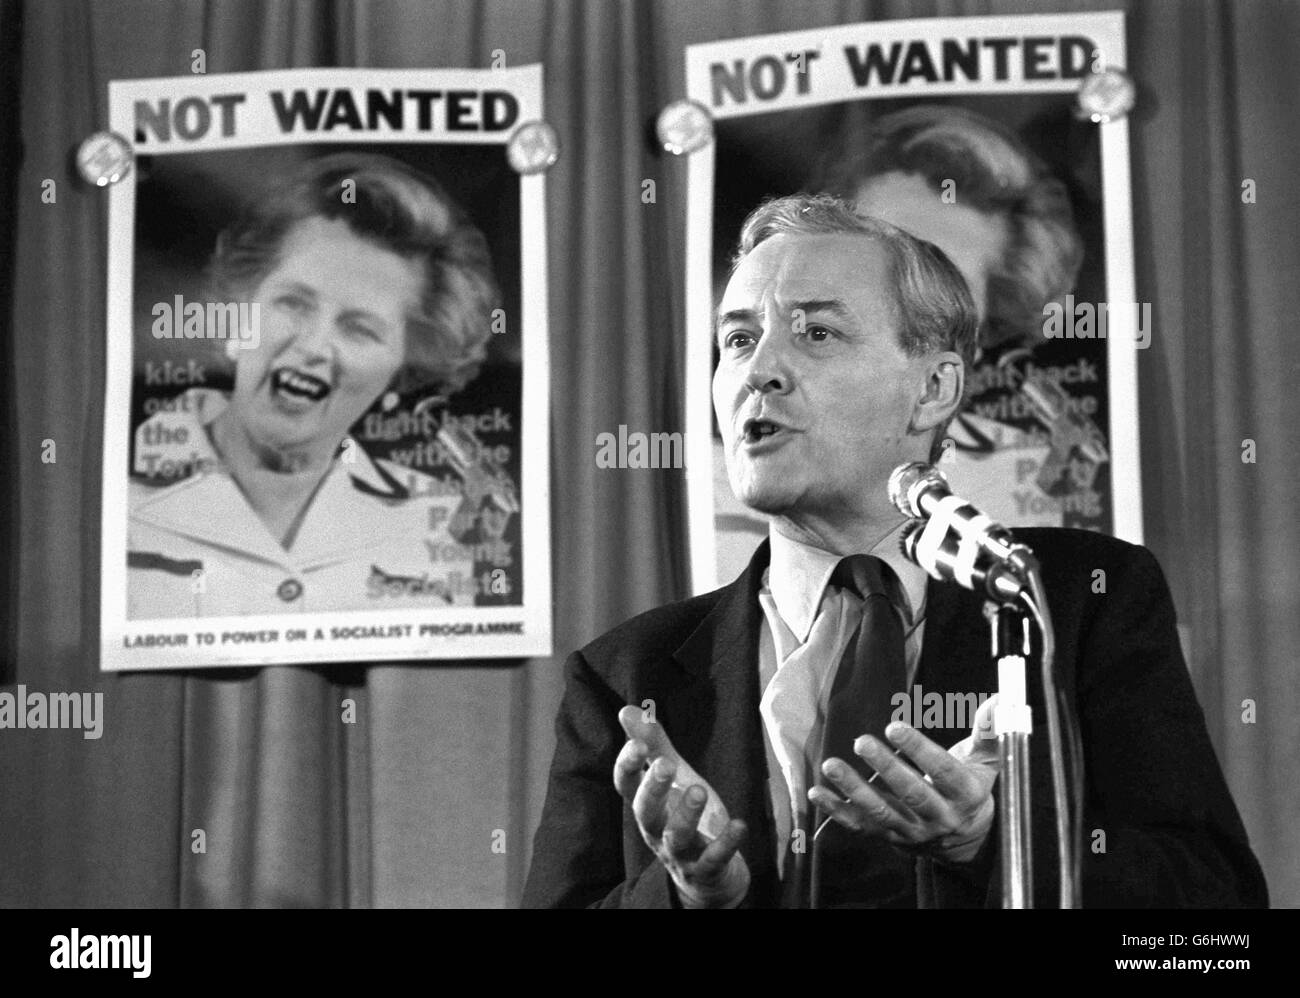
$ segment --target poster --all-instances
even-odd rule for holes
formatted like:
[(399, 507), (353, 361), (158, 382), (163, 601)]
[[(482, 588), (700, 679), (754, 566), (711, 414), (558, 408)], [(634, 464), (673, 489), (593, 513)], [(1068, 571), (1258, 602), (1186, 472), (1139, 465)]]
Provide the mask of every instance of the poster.
[(543, 119), (541, 66), (486, 70), (298, 70), (111, 82), (110, 128), (133, 143), (134, 170), (111, 190), (102, 539), (101, 663), (106, 671), (298, 663), (458, 659), (551, 654), (550, 620), (546, 288), (543, 174), (515, 172), (506, 145), (522, 125)]
[(967, 401), (937, 462), (957, 493), (1008, 526), (1075, 526), (1141, 542), (1141, 502), (1138, 455), (1136, 351), (1150, 344), (1150, 307), (1135, 300), (1127, 127), (1123, 114), (1099, 124), (1076, 116), (1076, 95), (1090, 75), (1126, 66), (1122, 13), (1102, 13), (884, 21), (713, 42), (686, 48), (687, 94), (713, 117), (714, 141), (690, 157), (687, 270), (687, 464), (693, 589), (702, 593), (737, 577), (768, 530), (765, 521), (732, 496), (711, 403), (710, 380), (716, 360), (712, 323), (743, 220), (763, 199), (802, 191), (835, 193), (944, 249), (966, 276), (980, 310), (982, 351), (966, 374)]

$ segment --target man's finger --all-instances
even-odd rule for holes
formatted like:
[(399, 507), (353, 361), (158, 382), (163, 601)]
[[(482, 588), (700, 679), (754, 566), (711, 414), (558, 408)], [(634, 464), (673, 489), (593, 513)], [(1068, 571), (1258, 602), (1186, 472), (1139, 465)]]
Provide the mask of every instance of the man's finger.
[[(707, 792), (702, 786), (694, 785), (681, 794), (675, 806), (670, 809), (662, 837), (665, 846), (677, 862), (687, 862), (694, 858), (693, 854), (699, 851), (697, 843), (697, 828), (707, 800)], [(670, 794), (669, 801), (678, 794)]]
[(815, 824), (819, 829), (825, 815), (851, 831), (878, 831), (879, 829), (859, 812), (859, 808), (851, 801), (842, 800), (837, 794), (821, 786), (809, 789), (808, 798), (817, 809)]
[(887, 726), (885, 733), (890, 742), (899, 747), (931, 780), (935, 788), (942, 797), (960, 806), (982, 795), (982, 787), (968, 771), (965, 765), (956, 759), (946, 750), (904, 722), (894, 721)]
[(629, 739), (640, 740), (647, 745), (650, 756), (668, 755), (675, 761), (679, 758), (662, 725), (650, 719), (648, 712), (637, 706), (629, 704), (620, 709), (618, 719)]
[(721, 879), (733, 857), (743, 844), (747, 833), (747, 827), (742, 820), (734, 819), (728, 822), (721, 835), (706, 847), (696, 862), (692, 872), (693, 878), (709, 883), (716, 882)]
[(913, 829), (913, 821), (898, 809), (897, 805), (875, 790), (844, 762), (832, 758), (823, 764), (823, 772), (848, 800), (842, 800), (831, 790), (823, 786), (814, 787), (809, 792), (809, 799), (838, 822), (848, 828), (871, 833), (894, 830), (906, 835)]
[(999, 759), (997, 738), (993, 726), (993, 717), (999, 695), (995, 692), (977, 710), (971, 734), (951, 748), (950, 753), (959, 759), (982, 765), (997, 765)]
[(871, 786), (887, 788), (904, 808), (918, 819), (930, 821), (947, 821), (953, 818), (953, 808), (912, 766), (898, 758), (883, 742), (871, 736), (861, 736), (854, 742), (854, 751), (878, 772), (878, 776)]
[(633, 812), (644, 834), (655, 841), (661, 838), (667, 820), (666, 801), (676, 767), (666, 759), (661, 758), (655, 760), (642, 779), (633, 801)]
[(632, 800), (640, 784), (648, 758), (648, 749), (644, 743), (636, 739), (630, 739), (625, 743), (616, 760), (614, 768), (614, 785), (624, 800)]

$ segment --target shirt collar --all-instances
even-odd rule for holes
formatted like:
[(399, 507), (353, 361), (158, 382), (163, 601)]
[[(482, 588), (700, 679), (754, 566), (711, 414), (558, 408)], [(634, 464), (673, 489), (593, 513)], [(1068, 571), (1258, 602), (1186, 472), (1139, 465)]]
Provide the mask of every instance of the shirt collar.
[[(801, 644), (807, 639), (831, 575), (843, 556), (788, 537), (774, 528), (770, 528), (771, 558), (767, 577), (768, 585), (780, 616)], [(910, 625), (915, 623), (923, 606), (927, 582), (927, 573), (904, 556), (898, 540), (905, 521), (879, 542), (867, 553), (880, 558), (894, 570), (900, 581), (908, 603), (902, 610)]]
[[(149, 450), (164, 459), (170, 459), (179, 464), (191, 463), (195, 468), (195, 474), (229, 473), (210, 440), (208, 428), (229, 405), (229, 397), (219, 390), (193, 387), (175, 398), (170, 409), (155, 414), (136, 432), (140, 435), (147, 426), (165, 429), (166, 433), (155, 432), (156, 439), (185, 442), (151, 445)], [(374, 494), (396, 493), (392, 498), (404, 498), (402, 483), (384, 473), (353, 437), (345, 436), (339, 446), (339, 455), (352, 454), (352, 460), (337, 460), (329, 474), (337, 474), (336, 469), (342, 469), (353, 482), (367, 485)], [(146, 465), (137, 454), (135, 471), (139, 474), (146, 473)], [(180, 428), (186, 429), (183, 435), (176, 432)]]
[[(132, 503), (131, 517), (158, 528), (225, 548), (237, 547), (245, 554), (292, 569), (307, 568), (356, 554), (357, 549), (372, 549), (393, 537), (412, 537), (410, 521), (401, 517), (373, 517), (374, 504), (365, 495), (397, 501), (407, 498), (408, 490), (393, 474), (385, 473), (351, 437), (344, 437), (339, 453), (351, 453), (356, 460), (335, 459), (317, 490), (291, 552), (286, 552), (255, 514), (209, 440), (206, 427), (228, 406), (228, 398), (217, 390), (195, 388), (178, 396), (171, 409), (152, 415), (145, 425), (168, 430), (152, 436), (169, 442), (149, 448), (159, 460), (171, 460), (180, 465), (190, 462), (192, 472), (151, 490)], [(146, 467), (137, 456), (137, 472), (144, 473)], [(188, 432), (182, 435), (175, 432), (182, 427)]]

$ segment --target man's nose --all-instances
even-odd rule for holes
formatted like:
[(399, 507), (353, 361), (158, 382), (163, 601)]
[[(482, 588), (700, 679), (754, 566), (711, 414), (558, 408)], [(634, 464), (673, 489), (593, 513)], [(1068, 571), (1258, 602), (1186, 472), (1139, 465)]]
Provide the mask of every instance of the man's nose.
[(749, 392), (783, 392), (789, 390), (792, 382), (792, 373), (787, 350), (779, 329), (774, 326), (766, 331), (760, 338), (750, 357), (744, 383)]

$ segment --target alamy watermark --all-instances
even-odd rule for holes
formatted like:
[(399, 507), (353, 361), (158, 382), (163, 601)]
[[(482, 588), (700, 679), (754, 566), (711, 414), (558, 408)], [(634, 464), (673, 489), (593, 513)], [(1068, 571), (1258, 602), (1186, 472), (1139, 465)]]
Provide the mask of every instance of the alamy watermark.
[(151, 329), (153, 337), (160, 340), (181, 339), (211, 339), (224, 340), (246, 349), (256, 349), (260, 343), (260, 302), (186, 302), (182, 295), (175, 295), (173, 302), (156, 302), (150, 311), (154, 318)]
[(935, 691), (925, 692), (921, 686), (915, 684), (909, 692), (894, 693), (891, 699), (892, 712), (891, 720), (905, 723), (918, 730), (933, 729), (961, 730), (974, 729), (978, 710), (992, 695), (986, 692), (977, 694), (973, 692), (943, 694)]
[(1043, 335), (1048, 339), (1107, 339), (1112, 323), (1123, 329), (1132, 329), (1135, 347), (1142, 350), (1150, 346), (1151, 332), (1151, 303), (1119, 302), (1102, 302), (1095, 304), (1086, 301), (1076, 302), (1074, 295), (1066, 295), (1064, 304), (1057, 302), (1048, 303), (1043, 309)]
[(678, 469), (686, 467), (686, 436), (681, 432), (652, 432), (630, 431), (626, 425), (620, 423), (617, 434), (605, 431), (596, 435), (595, 467), (602, 469)]
[(151, 976), (151, 935), (110, 935), (82, 934), (74, 926), (67, 935), (58, 934), (51, 938), (50, 966), (54, 969), (130, 969), (134, 978), (143, 979)]
[(85, 739), (98, 740), (103, 734), (103, 693), (53, 693), (29, 692), (26, 686), (19, 684), (15, 693), (0, 692), (0, 729), (58, 729), (81, 730)]

